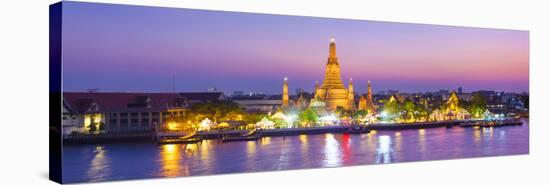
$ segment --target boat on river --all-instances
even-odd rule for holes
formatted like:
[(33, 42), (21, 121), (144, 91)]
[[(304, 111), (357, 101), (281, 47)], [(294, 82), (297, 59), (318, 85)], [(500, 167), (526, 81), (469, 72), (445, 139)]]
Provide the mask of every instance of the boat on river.
[(511, 119), (509, 120), (503, 120), (485, 121), (469, 122), (461, 123), (460, 126), (463, 127), (476, 127), (474, 126), (483, 127), (492, 127), (511, 126), (516, 126), (521, 125), (524, 123), (519, 120), (515, 119)]
[(189, 144), (196, 143), (202, 141), (202, 137), (198, 137), (197, 132), (193, 132), (193, 133), (177, 138), (158, 138), (157, 140), (157, 144)]
[(344, 133), (355, 134), (365, 133), (369, 133), (370, 131), (370, 130), (367, 126), (361, 125), (350, 125), (348, 129), (344, 131)]
[(256, 129), (249, 131), (249, 132), (239, 136), (228, 136), (222, 137), (221, 141), (224, 142), (244, 141), (253, 141), (258, 140), (261, 138), (261, 134), (259, 133), (257, 129)]

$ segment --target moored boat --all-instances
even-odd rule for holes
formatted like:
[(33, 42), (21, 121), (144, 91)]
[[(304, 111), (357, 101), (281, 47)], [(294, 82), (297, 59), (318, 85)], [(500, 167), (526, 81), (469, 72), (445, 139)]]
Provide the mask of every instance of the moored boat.
[(346, 133), (353, 133), (351, 134), (360, 133), (368, 133), (370, 132), (370, 128), (369, 130), (366, 126), (360, 125), (353, 125), (348, 128), (348, 129), (343, 132)]
[(159, 140), (158, 139), (157, 144), (189, 144), (196, 143), (202, 141), (202, 139), (198, 138), (189, 138), (183, 139), (180, 138), (176, 139), (165, 139)]

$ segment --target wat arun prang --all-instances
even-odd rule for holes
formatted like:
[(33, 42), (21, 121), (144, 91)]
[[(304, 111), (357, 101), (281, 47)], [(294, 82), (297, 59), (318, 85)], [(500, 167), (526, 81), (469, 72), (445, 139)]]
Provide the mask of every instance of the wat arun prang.
[[(354, 88), (353, 87), (352, 79), (350, 77), (348, 89), (345, 87), (341, 79), (339, 62), (336, 53), (336, 46), (334, 38), (332, 38), (329, 47), (329, 55), (326, 67), (325, 77), (321, 85), (315, 84), (314, 97), (311, 101), (310, 106), (317, 106), (322, 105), (329, 109), (334, 110), (340, 107), (347, 110), (353, 110), (357, 108), (360, 110), (367, 110), (374, 113), (375, 109), (372, 99), (372, 91), (370, 81), (368, 83), (367, 97), (362, 96), (358, 107), (355, 106)], [(289, 105), (288, 96), (288, 85), (287, 78), (285, 78), (283, 89), (282, 106), (285, 107)]]

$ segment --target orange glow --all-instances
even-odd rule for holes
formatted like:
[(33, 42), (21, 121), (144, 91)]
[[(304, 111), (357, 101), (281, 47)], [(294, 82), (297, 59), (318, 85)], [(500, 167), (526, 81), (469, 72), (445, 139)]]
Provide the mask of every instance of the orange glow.
[(162, 145), (161, 152), (162, 175), (166, 177), (173, 177), (180, 176), (180, 166), (179, 162), (181, 158), (181, 151), (179, 145), (173, 144), (168, 144), (166, 145)]
[(169, 122), (167, 125), (169, 130), (178, 130), (179, 129), (179, 125), (175, 122)]

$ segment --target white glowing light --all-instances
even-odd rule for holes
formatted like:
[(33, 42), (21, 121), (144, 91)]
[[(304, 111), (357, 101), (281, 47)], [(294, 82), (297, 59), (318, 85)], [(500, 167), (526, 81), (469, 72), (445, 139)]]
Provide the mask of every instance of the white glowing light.
[(289, 128), (293, 127), (292, 126), (292, 122), (293, 124), (294, 122), (297, 118), (299, 116), (292, 114), (291, 115), (285, 116), (284, 120), (287, 122)]
[(380, 116), (384, 118), (387, 117), (387, 112), (386, 111), (382, 111), (380, 115), (382, 115)]
[(331, 114), (332, 115), (326, 115), (321, 117), (320, 120), (325, 121), (336, 121), (337, 119), (335, 115)]
[(201, 121), (199, 130), (206, 130), (210, 129), (211, 120), (210, 120), (207, 118), (205, 118), (205, 119)]

